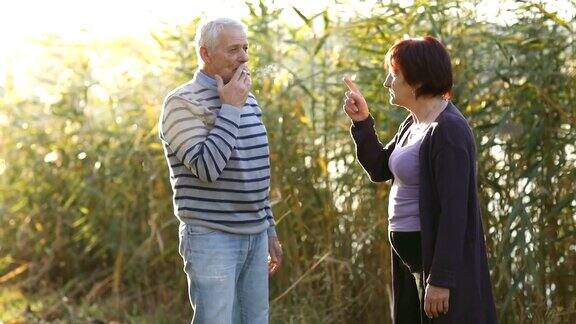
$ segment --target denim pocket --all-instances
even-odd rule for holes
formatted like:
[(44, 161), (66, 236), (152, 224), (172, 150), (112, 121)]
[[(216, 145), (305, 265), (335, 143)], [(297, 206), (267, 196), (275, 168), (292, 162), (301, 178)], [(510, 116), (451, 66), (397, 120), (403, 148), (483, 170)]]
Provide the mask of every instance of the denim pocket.
[(186, 230), (189, 236), (190, 235), (195, 235), (193, 236), (200, 235), (204, 235), (216, 232), (216, 230), (214, 229), (203, 226), (197, 225), (186, 225)]
[(179, 244), (178, 249), (179, 253), (183, 258), (186, 247), (187, 241), (186, 229), (186, 225), (183, 223), (182, 222), (179, 226), (178, 236), (179, 238)]

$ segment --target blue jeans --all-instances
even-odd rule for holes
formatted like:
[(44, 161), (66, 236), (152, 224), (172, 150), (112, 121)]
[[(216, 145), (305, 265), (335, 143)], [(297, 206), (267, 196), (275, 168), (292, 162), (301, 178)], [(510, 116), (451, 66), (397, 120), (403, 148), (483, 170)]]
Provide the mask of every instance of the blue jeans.
[(179, 250), (184, 262), (184, 270), (187, 275), (189, 296), (194, 313), (191, 323), (198, 324), (224, 324), (237, 323), (264, 324), (268, 323), (269, 304), (268, 299), (268, 239), (266, 231), (251, 235), (232, 234), (200, 226), (181, 223), (179, 230), (180, 245)]

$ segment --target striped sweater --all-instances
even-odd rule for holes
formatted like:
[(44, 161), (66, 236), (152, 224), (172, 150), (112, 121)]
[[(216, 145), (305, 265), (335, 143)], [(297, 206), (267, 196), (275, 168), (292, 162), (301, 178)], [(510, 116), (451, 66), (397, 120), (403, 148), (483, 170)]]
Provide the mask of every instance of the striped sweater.
[(255, 234), (267, 229), (269, 236), (277, 236), (269, 198), (270, 170), (268, 141), (265, 127), (261, 120), (262, 113), (254, 96), (250, 93), (244, 106), (240, 109), (220, 102), (215, 80), (198, 70), (193, 79), (169, 93), (164, 102), (159, 124), (159, 135), (163, 145), (169, 169), (175, 215), (184, 222), (238, 234)]

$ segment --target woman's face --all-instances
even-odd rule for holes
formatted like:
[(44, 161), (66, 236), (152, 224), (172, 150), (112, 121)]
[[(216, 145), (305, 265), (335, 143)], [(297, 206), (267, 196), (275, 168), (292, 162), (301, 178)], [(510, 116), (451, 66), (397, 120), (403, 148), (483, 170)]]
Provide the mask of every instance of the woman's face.
[(393, 69), (390, 70), (384, 83), (383, 82), (384, 87), (388, 88), (390, 93), (390, 103), (398, 106), (407, 107), (415, 98), (413, 91), (414, 90), (405, 80), (402, 74), (399, 70), (395, 73)]

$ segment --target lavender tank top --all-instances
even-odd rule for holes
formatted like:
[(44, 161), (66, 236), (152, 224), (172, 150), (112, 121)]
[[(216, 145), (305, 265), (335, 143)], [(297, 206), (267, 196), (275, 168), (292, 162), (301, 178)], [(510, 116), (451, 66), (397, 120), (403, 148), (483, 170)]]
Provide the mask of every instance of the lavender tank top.
[[(394, 179), (389, 198), (388, 212), (389, 216), (389, 231), (407, 232), (420, 231), (419, 204), (419, 176), (420, 172), (419, 161), (419, 152), (423, 137), (426, 132), (424, 131), (419, 134), (414, 135), (419, 137), (404, 146), (397, 144), (389, 159), (389, 168), (394, 176)], [(414, 131), (411, 127), (400, 140), (399, 143), (404, 143), (407, 136)]]

